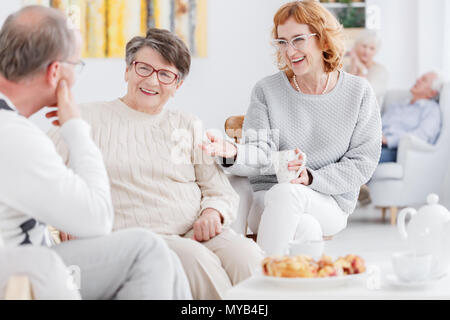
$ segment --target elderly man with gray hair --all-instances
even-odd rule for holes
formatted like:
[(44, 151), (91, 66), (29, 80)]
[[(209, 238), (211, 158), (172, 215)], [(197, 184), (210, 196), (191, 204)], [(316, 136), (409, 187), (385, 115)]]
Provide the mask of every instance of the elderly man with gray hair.
[[(70, 91), (76, 77), (75, 68), (81, 65), (81, 35), (69, 25), (65, 16), (57, 10), (38, 6), (29, 6), (8, 17), (0, 32), (0, 232), (7, 247), (0, 249), (0, 291), (5, 285), (6, 279), (17, 273), (29, 275), (36, 298), (49, 299), (80, 298), (78, 292), (69, 292), (68, 283), (65, 265), (77, 266), (81, 297), (88, 299), (187, 299), (191, 298), (189, 285), (179, 260), (162, 239), (150, 231), (136, 228), (110, 234), (113, 223), (113, 210), (108, 176), (103, 161), (101, 153), (90, 137), (90, 126), (82, 119)], [(61, 125), (61, 134), (69, 149), (70, 168), (66, 167), (50, 139), (27, 119), (45, 106), (57, 106), (55, 125)], [(51, 246), (47, 224), (69, 232), (75, 236), (77, 240)]]
[(389, 106), (382, 117), (383, 133), (383, 144), (380, 162), (395, 162), (397, 158), (397, 149), (400, 139), (407, 134), (411, 134), (430, 144), (434, 144), (439, 136), (441, 125), (441, 114), (439, 105), (437, 99), (442, 88), (443, 84), (442, 77), (436, 72), (430, 71), (418, 78), (414, 86), (410, 89), (411, 99)]

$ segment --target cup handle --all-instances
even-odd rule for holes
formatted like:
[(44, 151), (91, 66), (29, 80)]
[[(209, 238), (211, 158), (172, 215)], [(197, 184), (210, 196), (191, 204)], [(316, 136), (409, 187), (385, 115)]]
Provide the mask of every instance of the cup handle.
[(400, 211), (397, 222), (397, 228), (399, 232), (403, 239), (407, 239), (408, 237), (408, 235), (406, 231), (405, 222), (406, 217), (408, 214), (408, 213), (412, 215), (410, 216), (414, 216), (417, 212), (414, 208), (407, 208)]
[(303, 161), (302, 165), (299, 169), (296, 174), (296, 176), (297, 180), (300, 176), (303, 170), (305, 169), (306, 165), (306, 154), (302, 152), (298, 154), (298, 158), (299, 160), (301, 155), (303, 157)]

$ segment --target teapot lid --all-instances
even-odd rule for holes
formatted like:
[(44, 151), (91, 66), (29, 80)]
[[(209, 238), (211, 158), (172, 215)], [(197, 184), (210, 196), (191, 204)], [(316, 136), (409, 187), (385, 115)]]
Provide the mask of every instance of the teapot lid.
[(439, 196), (435, 194), (430, 194), (429, 196), (428, 194), (427, 200), (427, 204), (430, 205), (435, 205), (439, 203)]
[(422, 213), (437, 213), (441, 214), (444, 218), (450, 219), (450, 212), (443, 206), (439, 204), (439, 196), (436, 194), (429, 194), (427, 198), (427, 205), (421, 207), (419, 211)]

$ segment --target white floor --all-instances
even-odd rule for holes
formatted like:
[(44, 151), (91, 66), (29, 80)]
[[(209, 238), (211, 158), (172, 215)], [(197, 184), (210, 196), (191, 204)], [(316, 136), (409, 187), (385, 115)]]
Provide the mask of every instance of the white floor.
[(401, 238), (396, 227), (390, 224), (390, 219), (389, 215), (384, 222), (381, 217), (381, 211), (369, 206), (358, 208), (356, 210), (349, 219), (347, 228), (333, 238), (333, 240), (326, 243), (325, 250), (325, 254), (335, 257), (352, 253), (360, 255), (369, 262), (382, 261), (386, 263), (390, 263), (390, 257), (392, 253), (399, 251), (407, 250), (407, 242)]
[(230, 290), (226, 298), (235, 300), (244, 299), (266, 300), (270, 299), (293, 300), (317, 299), (409, 299), (450, 299), (450, 277), (421, 286), (413, 287), (403, 284), (391, 283), (393, 272), (391, 257), (394, 252), (408, 251), (407, 241), (402, 239), (397, 231), (397, 227), (390, 224), (390, 217), (386, 216), (386, 221), (382, 221), (380, 210), (376, 210), (373, 206), (367, 206), (356, 210), (349, 220), (347, 228), (325, 244), (324, 254), (328, 255), (334, 259), (349, 254), (356, 254), (360, 256), (366, 261), (367, 271), (367, 277), (361, 285), (352, 285), (321, 290), (301, 290), (297, 283), (290, 285), (286, 282), (281, 283), (268, 282), (264, 279), (256, 277), (251, 278)]

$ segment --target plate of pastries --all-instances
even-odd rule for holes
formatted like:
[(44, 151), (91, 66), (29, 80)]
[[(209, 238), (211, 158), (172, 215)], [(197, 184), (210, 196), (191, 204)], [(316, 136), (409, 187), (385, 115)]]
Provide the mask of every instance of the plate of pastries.
[(353, 280), (358, 279), (365, 275), (366, 271), (366, 267), (364, 259), (357, 255), (350, 254), (333, 260), (330, 256), (324, 255), (317, 261), (310, 257), (305, 255), (293, 256), (274, 256), (265, 258), (262, 262), (262, 277), (265, 281), (269, 281), (281, 284), (289, 284), (325, 287), (343, 285), (348, 283)]

